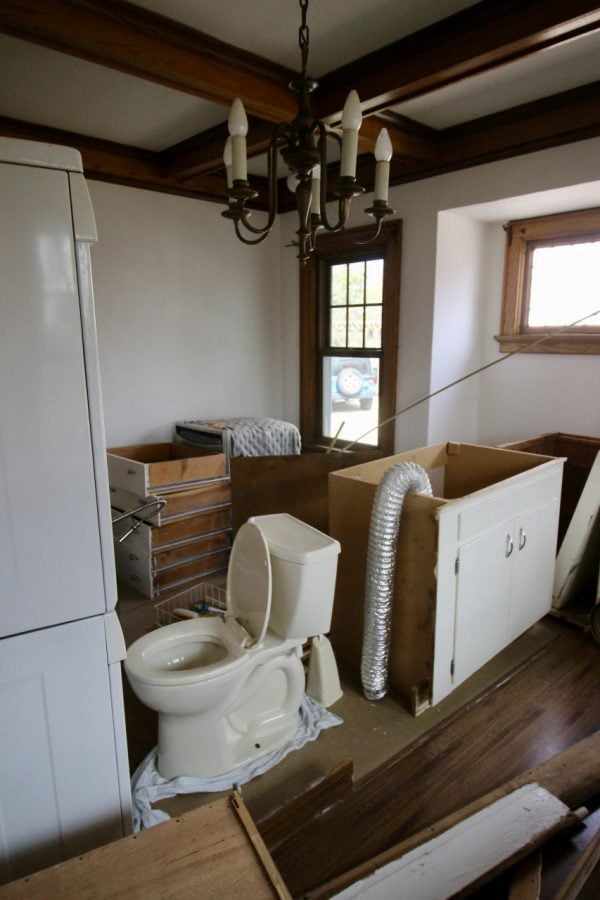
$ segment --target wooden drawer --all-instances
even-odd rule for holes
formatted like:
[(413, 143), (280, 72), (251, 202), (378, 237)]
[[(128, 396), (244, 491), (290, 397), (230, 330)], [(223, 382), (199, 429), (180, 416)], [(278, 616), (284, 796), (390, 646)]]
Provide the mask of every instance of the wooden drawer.
[(193, 487), (207, 480), (226, 477), (226, 461), (223, 453), (210, 453), (204, 448), (187, 447), (169, 443), (137, 445), (108, 449), (107, 460), (110, 486), (141, 496), (178, 491)]
[[(158, 549), (172, 546), (185, 541), (196, 540), (205, 535), (220, 531), (225, 531), (231, 529), (232, 521), (231, 508), (227, 506), (209, 510), (159, 527), (142, 524), (126, 539), (126, 547), (149, 556)], [(118, 523), (113, 526), (113, 535), (116, 540), (128, 530), (133, 524), (132, 519), (128, 518)]]
[(133, 509), (154, 499), (162, 499), (167, 503), (162, 509), (151, 515), (144, 515), (144, 520), (147, 524), (159, 526), (190, 516), (194, 516), (207, 511), (230, 506), (231, 502), (231, 489), (229, 479), (220, 479), (205, 483), (203, 487), (160, 495), (141, 497), (112, 486), (110, 488), (111, 505), (113, 509), (122, 512)]
[(120, 579), (148, 597), (155, 598), (165, 590), (191, 584), (210, 574), (225, 571), (227, 567), (230, 553), (229, 548), (203, 553), (194, 558), (185, 560), (158, 570), (153, 570), (151, 558), (126, 552), (120, 544), (115, 551), (117, 574)]

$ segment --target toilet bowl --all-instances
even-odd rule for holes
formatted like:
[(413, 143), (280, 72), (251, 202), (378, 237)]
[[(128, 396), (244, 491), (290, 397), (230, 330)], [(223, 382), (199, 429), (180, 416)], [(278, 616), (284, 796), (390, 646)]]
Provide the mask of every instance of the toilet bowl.
[(163, 627), (137, 640), (128, 650), (124, 668), (134, 692), (142, 702), (159, 713), (158, 770), (165, 779), (180, 776), (210, 777), (232, 771), (266, 752), (283, 746), (295, 733), (306, 679), (301, 658), (303, 642), (309, 637), (329, 630), (339, 543), (286, 513), (252, 518), (239, 529), (232, 548), (227, 577), (227, 608), (226, 615), (194, 618)]

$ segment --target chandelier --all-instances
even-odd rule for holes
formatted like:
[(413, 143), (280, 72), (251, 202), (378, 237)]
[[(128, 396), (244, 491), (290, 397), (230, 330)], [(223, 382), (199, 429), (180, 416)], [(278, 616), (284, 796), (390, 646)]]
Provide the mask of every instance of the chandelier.
[[(298, 110), (293, 122), (276, 124), (268, 149), (268, 210), (266, 223), (261, 228), (252, 224), (246, 204), (258, 196), (258, 192), (251, 188), (247, 176), (246, 139), (248, 124), (242, 101), (237, 97), (233, 102), (228, 121), (229, 137), (226, 142), (223, 160), (226, 168), (228, 207), (221, 215), (233, 221), (237, 237), (246, 244), (256, 244), (265, 239), (271, 230), (278, 212), (278, 162), (280, 154), (289, 171), (288, 186), (294, 188), (299, 221), (298, 235), (299, 259), (305, 263), (314, 249), (317, 231), (346, 232), (351, 200), (366, 190), (356, 182), (356, 164), (359, 129), (362, 121), (360, 103), (357, 93), (353, 90), (349, 93), (342, 115), (342, 134), (314, 118), (311, 111), (311, 94), (319, 84), (306, 74), (309, 45), (309, 32), (306, 23), (308, 0), (300, 0), (301, 26), (299, 30), (302, 70), (300, 78), (290, 83), (290, 88), (298, 94)], [(389, 165), (392, 154), (392, 145), (387, 131), (384, 127), (378, 135), (374, 152), (376, 167), (373, 205), (365, 211), (376, 220), (374, 233), (365, 241), (351, 240), (355, 243), (369, 243), (379, 235), (383, 219), (395, 213), (388, 204)], [(339, 177), (328, 187), (331, 171), (328, 167), (328, 140), (338, 144), (341, 154)], [(328, 195), (337, 199), (337, 222), (329, 222), (326, 210)]]

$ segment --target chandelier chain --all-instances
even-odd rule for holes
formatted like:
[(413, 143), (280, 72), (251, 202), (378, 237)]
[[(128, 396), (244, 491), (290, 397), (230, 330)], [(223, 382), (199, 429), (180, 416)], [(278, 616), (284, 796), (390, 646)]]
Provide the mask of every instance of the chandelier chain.
[(309, 31), (306, 20), (308, 4), (308, 0), (299, 0), (302, 15), (301, 24), (299, 31), (299, 46), (301, 51), (302, 65), (302, 76), (306, 76), (306, 70), (309, 45)]

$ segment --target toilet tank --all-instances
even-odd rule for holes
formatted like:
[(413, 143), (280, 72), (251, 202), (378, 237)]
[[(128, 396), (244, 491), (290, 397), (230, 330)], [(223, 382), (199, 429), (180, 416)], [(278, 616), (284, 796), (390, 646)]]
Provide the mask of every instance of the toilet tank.
[(341, 547), (338, 541), (287, 513), (252, 517), (248, 520), (259, 528), (268, 546), (272, 572), (272, 596), (269, 629), (281, 637), (288, 639), (298, 639), (326, 633), (330, 630), (338, 556)]

